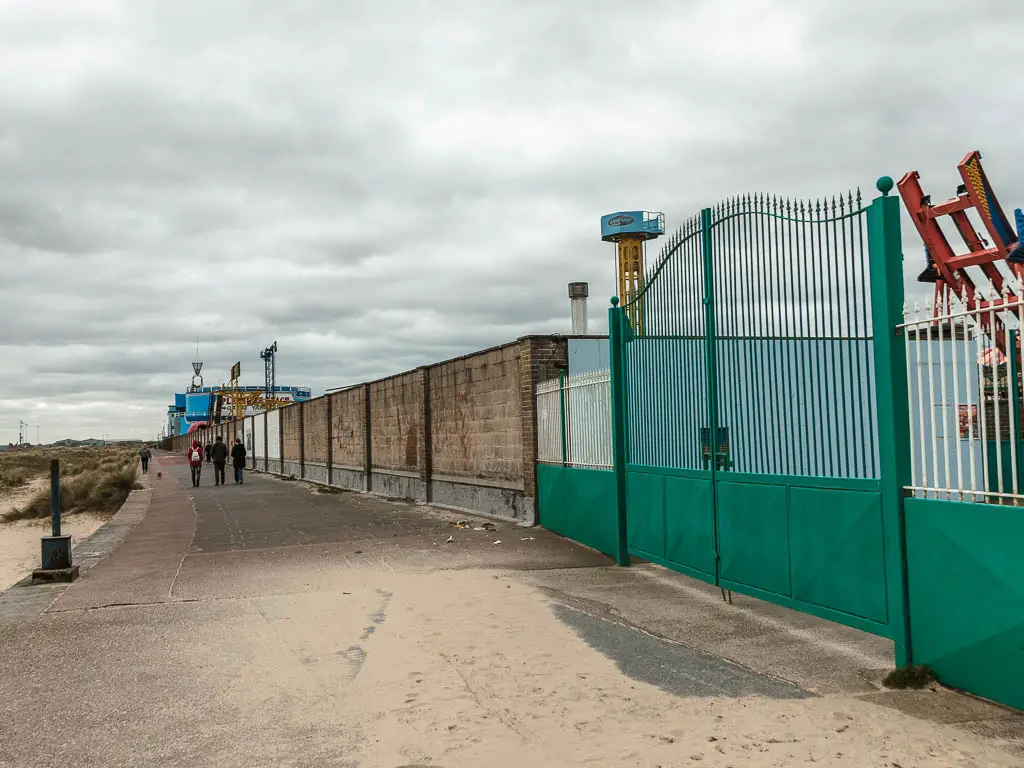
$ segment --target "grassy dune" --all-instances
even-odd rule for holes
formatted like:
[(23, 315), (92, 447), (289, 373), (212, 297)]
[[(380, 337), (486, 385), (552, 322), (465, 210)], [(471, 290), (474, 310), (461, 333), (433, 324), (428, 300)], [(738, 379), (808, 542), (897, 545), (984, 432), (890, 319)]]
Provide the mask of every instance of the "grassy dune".
[[(119, 509), (132, 489), (136, 486), (137, 446), (119, 446), (95, 448), (38, 449), (0, 453), (0, 492), (21, 487), (37, 478), (47, 478), (51, 458), (59, 458), (61, 465), (61, 509), (63, 514), (89, 513), (104, 516), (111, 516)], [(3, 523), (21, 519), (47, 517), (50, 513), (50, 493), (48, 485), (27, 502), (0, 517)]]

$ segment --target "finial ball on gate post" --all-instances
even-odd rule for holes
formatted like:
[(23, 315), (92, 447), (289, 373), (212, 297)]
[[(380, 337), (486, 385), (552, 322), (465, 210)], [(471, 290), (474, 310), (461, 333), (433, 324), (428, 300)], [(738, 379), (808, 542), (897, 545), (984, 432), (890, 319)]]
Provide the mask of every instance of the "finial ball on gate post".
[(881, 192), (883, 196), (887, 196), (894, 186), (894, 182), (892, 178), (888, 176), (881, 176), (876, 183), (876, 188)]
[(611, 296), (610, 302), (613, 307), (618, 306), (619, 302), (619, 298), (617, 296), (613, 296), (612, 298)]

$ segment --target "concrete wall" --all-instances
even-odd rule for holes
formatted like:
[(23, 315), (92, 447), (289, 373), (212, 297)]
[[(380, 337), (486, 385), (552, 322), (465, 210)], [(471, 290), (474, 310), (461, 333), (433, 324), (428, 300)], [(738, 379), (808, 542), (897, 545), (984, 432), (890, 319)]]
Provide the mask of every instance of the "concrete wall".
[(439, 364), (430, 369), (430, 406), (433, 474), (455, 478), (493, 479), (515, 484), (521, 489), (523, 475), (522, 410), (519, 398), (521, 376), (518, 345), (494, 349), (474, 356)]
[(330, 432), (328, 422), (328, 401), (326, 397), (321, 397), (301, 405), (303, 429), (303, 458), (306, 463), (319, 463), (325, 466), (327, 461)]
[(362, 385), (329, 395), (331, 418), (331, 454), (332, 462), (335, 467), (343, 467), (365, 471), (368, 465), (367, 458), (366, 430), (368, 393), (369, 385)]
[(567, 338), (529, 336), (505, 345), (356, 386), (247, 420), (244, 433), (252, 434), (254, 464), (257, 469), (384, 496), (419, 500), (528, 524), (536, 521), (536, 411), (534, 390), (537, 383), (555, 377), (568, 363)]

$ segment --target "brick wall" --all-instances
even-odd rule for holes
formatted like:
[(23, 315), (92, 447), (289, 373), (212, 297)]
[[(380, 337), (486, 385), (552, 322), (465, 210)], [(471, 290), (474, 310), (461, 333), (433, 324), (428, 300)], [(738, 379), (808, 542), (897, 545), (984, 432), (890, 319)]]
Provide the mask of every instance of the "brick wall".
[(422, 369), (371, 383), (369, 388), (371, 420), (370, 428), (372, 464), (374, 468), (417, 472), (424, 452), (422, 431), (424, 407)]
[(304, 403), (303, 410), (304, 460), (309, 462), (326, 463), (328, 456), (328, 443), (329, 431), (327, 397), (321, 397)]
[(520, 340), (520, 389), (519, 398), (522, 417), (522, 426), (521, 435), (525, 468), (524, 475), (524, 495), (530, 498), (536, 499), (537, 488), (536, 481), (537, 447), (537, 412), (534, 392), (538, 383), (557, 377), (560, 370), (568, 368), (568, 346), (564, 338), (541, 337), (530, 336)]
[(330, 394), (332, 418), (332, 459), (334, 464), (349, 467), (365, 467), (366, 385)]
[(281, 428), (283, 440), (284, 459), (288, 461), (299, 461), (301, 457), (301, 416), (300, 411), (301, 405), (291, 405), (280, 410), (281, 418)]
[(432, 462), (433, 474), (521, 482), (523, 475), (522, 421), (519, 394), (521, 389), (520, 344), (513, 344), (433, 366), (429, 370)]

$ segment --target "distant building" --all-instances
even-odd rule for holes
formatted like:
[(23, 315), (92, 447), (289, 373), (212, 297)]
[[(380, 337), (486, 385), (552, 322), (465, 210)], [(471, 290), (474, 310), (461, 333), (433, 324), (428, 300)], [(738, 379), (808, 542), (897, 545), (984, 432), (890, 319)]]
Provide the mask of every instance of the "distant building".
[[(212, 393), (221, 387), (200, 387), (195, 392), (175, 393), (174, 403), (168, 406), (167, 417), (167, 436), (171, 437), (188, 433), (194, 429), (208, 424), (211, 408)], [(274, 398), (299, 402), (311, 399), (311, 389), (306, 387), (277, 386), (274, 390)], [(239, 392), (260, 392), (264, 390), (264, 386), (239, 386)], [(250, 407), (244, 415), (248, 416), (262, 412)]]

